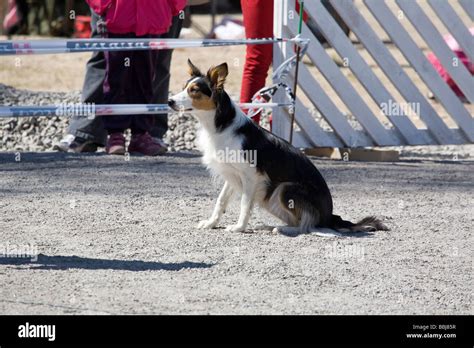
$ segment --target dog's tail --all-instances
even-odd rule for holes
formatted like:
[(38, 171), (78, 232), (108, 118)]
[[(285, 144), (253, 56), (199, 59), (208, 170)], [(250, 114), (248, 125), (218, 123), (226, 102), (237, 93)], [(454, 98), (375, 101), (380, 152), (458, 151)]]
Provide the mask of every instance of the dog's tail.
[(330, 227), (340, 232), (370, 232), (380, 230), (386, 231), (390, 229), (384, 224), (383, 224), (381, 220), (373, 216), (369, 216), (364, 218), (356, 223), (353, 223), (349, 221), (343, 220), (340, 216), (336, 215), (332, 215), (331, 225)]

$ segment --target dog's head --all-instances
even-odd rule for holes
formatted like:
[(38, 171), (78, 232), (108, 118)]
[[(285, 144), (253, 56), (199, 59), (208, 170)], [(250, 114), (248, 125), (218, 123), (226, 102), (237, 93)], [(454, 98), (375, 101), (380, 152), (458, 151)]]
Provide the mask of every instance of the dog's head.
[(226, 62), (214, 67), (211, 67), (205, 75), (188, 59), (188, 62), (190, 78), (186, 83), (183, 89), (183, 91), (171, 97), (168, 103), (171, 108), (176, 111), (209, 111), (217, 109), (217, 96), (223, 91), (225, 80), (228, 74), (228, 67)]

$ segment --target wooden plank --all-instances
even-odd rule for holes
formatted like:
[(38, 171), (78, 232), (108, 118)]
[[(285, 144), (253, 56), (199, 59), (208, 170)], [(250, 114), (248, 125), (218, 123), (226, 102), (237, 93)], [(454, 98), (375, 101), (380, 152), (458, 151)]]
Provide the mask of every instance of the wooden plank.
[[(306, 138), (304, 134), (300, 131), (294, 131), (293, 136), (293, 143), (292, 145), (297, 148), (306, 148), (311, 145)], [(289, 118), (287, 118), (289, 125)]]
[[(304, 137), (311, 147), (316, 146), (342, 146), (342, 142), (337, 137), (334, 133), (326, 132), (319, 126), (298, 98), (296, 99), (296, 113), (295, 118), (296, 122), (301, 129), (301, 136)], [(272, 132), (277, 135), (288, 140), (289, 130), (289, 126), (288, 113), (282, 108), (274, 108), (272, 112)], [(282, 31), (286, 16), (286, 7), (282, 0), (275, 0), (274, 19), (274, 35), (281, 38), (283, 35)], [(275, 67), (279, 66), (285, 59), (287, 51), (284, 44), (274, 44), (273, 65)], [(277, 101), (286, 102), (286, 96), (283, 91), (274, 96), (273, 101)], [(299, 140), (295, 136), (295, 141)]]
[[(314, 146), (314, 145), (309, 139), (306, 133), (299, 131), (294, 130), (293, 137), (293, 141), (292, 145), (297, 148), (305, 148), (309, 146)], [(290, 116), (288, 112), (285, 108), (281, 108), (283, 115), (282, 119), (281, 120), (282, 128), (289, 131), (286, 133), (289, 133), (290, 125)], [(272, 117), (272, 133), (276, 134), (273, 131), (273, 115)], [(280, 138), (285, 139), (283, 140), (289, 141), (283, 137), (280, 136)]]
[(308, 138), (310, 139), (314, 146), (338, 147), (343, 145), (339, 138), (332, 132), (328, 132), (322, 129), (316, 121), (311, 115), (304, 104), (303, 104), (298, 97), (296, 100), (296, 117), (295, 115), (296, 122), (303, 132), (307, 134)]
[[(293, 146), (300, 148), (304, 148), (310, 146), (315, 146), (315, 144), (310, 140), (308, 136), (305, 132), (299, 131), (294, 130), (293, 137)], [(288, 137), (290, 126), (290, 116), (286, 108), (280, 108), (282, 111), (282, 117), (280, 121), (281, 127), (284, 131), (288, 131), (286, 137), (278, 136), (288, 142)], [(272, 115), (272, 133), (276, 135), (273, 129), (273, 112)]]
[(324, 157), (336, 160), (351, 161), (359, 161), (382, 162), (395, 162), (399, 160), (399, 151), (394, 150), (363, 148), (337, 148), (325, 147), (323, 148), (305, 148), (304, 153), (308, 156)]
[[(474, 40), (468, 28), (464, 24), (448, 2), (444, 0), (429, 0), (429, 4), (434, 11), (452, 35), (456, 40), (459, 45), (470, 59), (472, 61), (474, 61)], [(474, 5), (474, 1), (472, 4)]]
[[(307, 133), (301, 130), (299, 131), (294, 130), (293, 137), (293, 146), (300, 148), (304, 148), (310, 146), (315, 146), (315, 145), (310, 138)], [(287, 138), (289, 134), (291, 116), (286, 108), (281, 108), (283, 114), (283, 118), (281, 121), (282, 129), (286, 131), (286, 137), (279, 137), (287, 141), (289, 140)], [(273, 113), (272, 116), (272, 133), (274, 133), (273, 130)], [(325, 134), (322, 135), (325, 136)]]
[[(272, 115), (275, 111), (276, 120), (272, 118), (272, 131), (280, 137), (288, 141), (289, 141), (290, 124), (287, 120), (287, 113), (285, 108), (281, 108), (273, 108)], [(271, 99), (275, 102), (287, 103), (288, 101), (287, 97), (283, 90), (278, 90)]]
[(311, 73), (306, 66), (300, 64), (299, 85), (311, 101), (317, 108), (323, 117), (328, 123), (346, 146), (352, 147), (373, 146), (372, 140), (363, 132), (357, 133), (351, 126), (345, 117), (327, 95), (316, 80), (312, 77)]
[(293, 146), (297, 148), (305, 148), (309, 146), (310, 146), (311, 143), (308, 141), (304, 134), (300, 131), (294, 131), (293, 138)]
[[(325, 131), (317, 122), (309, 112), (307, 107), (301, 102), (300, 98), (297, 97), (296, 102), (296, 107), (295, 122), (299, 127), (304, 135), (307, 139), (310, 144), (314, 147), (335, 146), (333, 147), (342, 146), (342, 143), (335, 133)], [(286, 114), (289, 118), (291, 117), (287, 111)]]
[(472, 20), (474, 21), (474, 2), (471, 0), (459, 0), (459, 2), (462, 7)]
[[(282, 108), (274, 108), (272, 112), (272, 132), (283, 139), (288, 140), (289, 128), (286, 130), (287, 125), (285, 121), (286, 116)], [(284, 23), (286, 20), (286, 0), (274, 0), (274, 37), (282, 37), (282, 30)], [(285, 59), (284, 43), (273, 44), (273, 67), (278, 67)], [(274, 102), (286, 102), (286, 98), (284, 92), (278, 91), (272, 98)], [(273, 80), (273, 84), (280, 81)]]
[(359, 161), (382, 162), (395, 162), (399, 160), (399, 152), (395, 150), (390, 150), (368, 149), (357, 149), (343, 148), (339, 149), (342, 160), (351, 161)]
[[(453, 136), (450, 130), (440, 118), (434, 109), (418, 89), (410, 78), (398, 63), (384, 44), (378, 37), (374, 31), (352, 3), (347, 1), (330, 0), (333, 6), (362, 43), (383, 71), (407, 102), (414, 103), (419, 106), (419, 115), (428, 128), (430, 133), (439, 144), (456, 144), (459, 140)], [(418, 144), (435, 144), (427, 132), (420, 132), (418, 136), (419, 140)]]
[(337, 159), (337, 160), (341, 159), (340, 153), (338, 148), (330, 147), (321, 147), (317, 148), (305, 148), (303, 152), (308, 156), (324, 157), (332, 159)]
[[(313, 146), (338, 146), (342, 145), (341, 141), (333, 134), (331, 137), (330, 133), (325, 132), (310, 114), (307, 108), (297, 96), (296, 102), (295, 115), (295, 122), (307, 136), (313, 144)], [(294, 68), (288, 76), (285, 82), (290, 86), (294, 86)], [(295, 54), (291, 45), (287, 45), (286, 57), (289, 57)], [(300, 66), (304, 64), (301, 61)], [(341, 145), (334, 145), (339, 144)]]
[[(460, 129), (456, 128), (449, 128), (449, 131), (453, 140), (454, 141), (444, 144), (447, 145), (455, 145), (462, 144), (466, 143), (466, 140), (464, 134)], [(425, 133), (427, 136), (430, 132), (431, 131), (428, 129), (420, 129), (420, 133)]]
[(446, 110), (464, 133), (466, 137), (470, 142), (474, 142), (474, 124), (472, 118), (454, 93), (441, 78), (408, 34), (400, 24), (396, 18), (383, 1), (373, 0), (363, 0), (379, 23), (390, 36), (399, 49), (442, 104)]
[[(425, 13), (422, 10), (417, 3), (411, 0), (396, 0), (397, 3), (404, 12), (411, 22), (412, 24), (423, 37), (426, 42), (432, 50), (448, 73), (456, 83), (470, 102), (474, 104), (474, 81), (470, 73), (465, 66), (465, 65), (460, 62), (458, 58), (445, 42), (444, 39)], [(459, 64), (454, 66), (453, 62), (458, 60)]]
[[(354, 88), (339, 69), (339, 68), (329, 56), (325, 50), (306, 25), (303, 22), (302, 36), (311, 40), (311, 44), (308, 47), (307, 54), (320, 71), (325, 77), (362, 126), (377, 145), (401, 145), (405, 143), (396, 137), (393, 133), (388, 132), (368, 107)], [(288, 27), (293, 37), (297, 32), (297, 21), (290, 18), (288, 20)], [(308, 2), (307, 13), (314, 12), (314, 6), (311, 10), (311, 2)], [(288, 9), (295, 11), (291, 0), (288, 4)]]
[[(319, 25), (320, 29), (331, 45), (344, 59), (348, 59), (348, 66), (369, 93), (378, 106), (387, 105), (391, 102), (396, 102), (385, 87), (376, 76), (373, 72), (371, 68), (360, 55), (356, 49), (333, 18), (320, 1), (311, 2), (307, 8), (311, 14), (316, 14), (315, 20)], [(419, 143), (419, 132), (412, 122), (405, 113), (398, 115), (390, 115), (389, 112), (386, 116), (393, 125), (398, 129), (406, 144), (414, 145)]]
[[(372, 140), (364, 133), (359, 133), (354, 130), (345, 117), (339, 110), (327, 95), (316, 80), (313, 78), (311, 73), (304, 64), (300, 64), (300, 69), (298, 81), (303, 91), (320, 112), (322, 116), (332, 128), (342, 142), (348, 146), (371, 146), (363, 144), (373, 144)], [(315, 125), (317, 125), (316, 121), (310, 116), (312, 121), (307, 124), (302, 126), (311, 133), (313, 139), (316, 135), (310, 126), (311, 122)], [(287, 27), (284, 27), (284, 34), (291, 37), (291, 33)], [(297, 108), (300, 102), (297, 97)], [(321, 146), (326, 146), (326, 144), (322, 142)], [(305, 113), (303, 112), (302, 116), (305, 117)], [(293, 78), (293, 74), (289, 75)]]

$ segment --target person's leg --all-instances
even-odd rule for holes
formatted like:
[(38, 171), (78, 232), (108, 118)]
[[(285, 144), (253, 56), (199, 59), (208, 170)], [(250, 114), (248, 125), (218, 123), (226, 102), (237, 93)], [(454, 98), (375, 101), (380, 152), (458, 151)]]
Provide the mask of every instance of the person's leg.
[[(268, 70), (272, 62), (272, 45), (247, 45), (246, 52), (246, 56), (243, 74), (240, 99), (241, 102), (250, 102), (254, 94), (265, 85)], [(241, 0), (241, 4), (246, 36), (248, 38), (264, 38), (273, 37), (273, 0)], [(259, 124), (259, 115), (254, 117), (254, 121)]]
[[(81, 100), (84, 103), (88, 103), (103, 104), (103, 84), (105, 76), (106, 64), (105, 57), (103, 52), (94, 52), (86, 65), (86, 74), (83, 86)], [(82, 117), (76, 117), (71, 119), (68, 129), (68, 133), (73, 135), (85, 141), (89, 141), (100, 146), (105, 146), (107, 137), (107, 133), (103, 125), (102, 118), (98, 117), (93, 119), (89, 119)], [(96, 23), (99, 16), (91, 10), (91, 18), (92, 38), (100, 38), (101, 36), (97, 31)]]
[[(108, 51), (104, 53), (106, 61), (106, 71), (103, 85), (104, 99), (104, 104), (129, 104), (134, 102), (134, 99), (129, 96), (134, 89), (133, 82), (135, 79), (134, 75), (135, 71), (132, 67), (134, 59), (134, 52), (118, 51)], [(106, 148), (107, 153), (112, 154), (125, 154), (125, 139), (123, 135), (124, 130), (131, 127), (132, 116), (128, 115), (114, 115), (112, 116), (102, 116), (103, 124), (109, 135)], [(135, 36), (121, 34), (119, 35), (109, 34), (109, 37), (133, 37)]]
[[(153, 99), (153, 78), (156, 67), (156, 60), (158, 55), (158, 51), (137, 51), (132, 54), (131, 70), (133, 74), (133, 78), (130, 84), (132, 88), (128, 90), (130, 103), (134, 104), (145, 103), (151, 103)], [(153, 139), (149, 132), (153, 126), (155, 116), (149, 115), (137, 115), (131, 117), (131, 126), (132, 138), (130, 142), (129, 149), (129, 153), (138, 153), (151, 156), (154, 156), (165, 153), (166, 149)]]
[[(82, 92), (81, 102), (86, 103), (103, 104), (103, 95), (102, 88), (105, 71), (105, 60), (103, 52), (95, 52), (87, 64), (85, 80)], [(107, 133), (103, 125), (102, 118), (96, 117), (91, 119), (84, 117), (73, 117), (68, 128), (68, 134), (73, 134), (76, 138), (76, 142), (80, 143), (87, 142), (93, 143), (97, 146), (104, 146), (107, 138)]]
[[(106, 72), (103, 85), (103, 90), (104, 94), (103, 98), (104, 104), (125, 104), (136, 103), (133, 97), (129, 93), (134, 90), (134, 86), (131, 86), (134, 80), (134, 72), (132, 72), (133, 58), (135, 52), (117, 51), (108, 51), (104, 53), (106, 61)], [(101, 117), (105, 128), (109, 135), (115, 133), (122, 132), (131, 126), (132, 116), (128, 115), (115, 115), (111, 116), (105, 116)], [(109, 36), (114, 37), (110, 33)]]
[(25, 27), (27, 31), (28, 29), (28, 17), (30, 12), (29, 9), (29, 5), (27, 1), (25, 0), (17, 0), (16, 2), (19, 10), (21, 19), (20, 20), (20, 30)]
[[(153, 99), (153, 83), (152, 85), (156, 65), (156, 61), (159, 51), (134, 51), (132, 54), (131, 67), (130, 67), (133, 77), (130, 82), (128, 93), (129, 103), (134, 104), (147, 104), (152, 103)], [(132, 134), (142, 134), (150, 131), (154, 124), (155, 116), (149, 115), (138, 115), (131, 117), (131, 122), (130, 126)]]
[[(153, 83), (153, 103), (162, 104), (167, 104), (169, 93), (170, 71), (170, 67), (173, 50), (160, 50), (157, 52), (156, 63), (156, 67), (152, 85)], [(160, 138), (161, 140), (168, 129), (168, 119), (167, 114), (162, 114), (154, 117), (155, 121), (154, 125), (149, 132), (152, 137)], [(174, 16), (172, 24), (168, 33), (159, 36), (163, 38), (178, 38), (182, 27), (183, 20), (178, 17), (180, 16)]]

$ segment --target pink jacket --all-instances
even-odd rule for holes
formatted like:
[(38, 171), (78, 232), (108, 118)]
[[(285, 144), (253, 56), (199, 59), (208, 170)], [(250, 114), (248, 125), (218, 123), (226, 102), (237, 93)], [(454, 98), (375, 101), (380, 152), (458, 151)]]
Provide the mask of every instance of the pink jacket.
[(150, 34), (162, 34), (168, 31), (172, 21), (172, 17), (178, 14), (186, 5), (186, 0), (86, 0), (90, 7), (98, 14), (105, 17), (108, 31), (115, 34), (134, 33), (139, 36)]
[[(427, 58), (434, 67), (445, 81), (458, 96), (462, 97), (464, 94), (452, 78), (448, 73), (434, 53), (430, 52), (427, 56)], [(443, 37), (445, 41), (448, 46), (465, 66), (472, 75), (474, 74), (474, 64), (459, 45), (453, 36), (448, 34)], [(474, 36), (474, 26), (469, 29), (472, 36)]]

